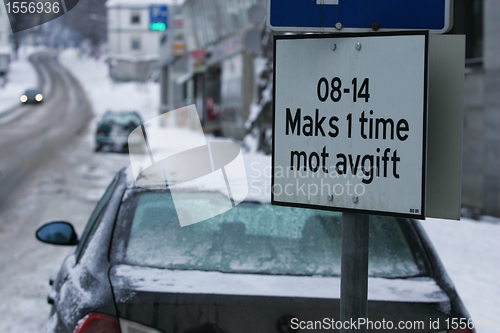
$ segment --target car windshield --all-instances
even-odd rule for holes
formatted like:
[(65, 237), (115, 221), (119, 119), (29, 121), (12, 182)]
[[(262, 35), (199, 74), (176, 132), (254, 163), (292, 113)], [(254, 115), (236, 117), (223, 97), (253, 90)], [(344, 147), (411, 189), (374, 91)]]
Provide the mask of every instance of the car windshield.
[[(183, 214), (195, 215), (207, 209), (212, 209), (216, 198), (223, 195), (216, 193), (192, 193), (176, 194), (175, 207), (170, 192), (166, 191), (141, 192), (122, 203), (120, 219), (124, 219), (128, 229), (124, 238), (121, 262), (134, 265), (176, 269), (269, 274), (339, 276), (341, 263), (341, 213), (306, 209), (275, 206), (251, 202), (243, 202), (227, 212), (196, 224), (181, 227), (175, 210), (184, 210)], [(369, 276), (400, 277), (414, 276), (421, 273), (397, 220), (390, 217), (370, 216), (369, 262)]]
[(38, 94), (40, 91), (36, 89), (29, 89), (25, 91), (25, 94)]
[(141, 122), (137, 114), (130, 112), (109, 112), (111, 113), (106, 113), (103, 118), (103, 122), (110, 123), (114, 123), (118, 125), (125, 126), (130, 125), (128, 124), (132, 123), (136, 126), (138, 126)]

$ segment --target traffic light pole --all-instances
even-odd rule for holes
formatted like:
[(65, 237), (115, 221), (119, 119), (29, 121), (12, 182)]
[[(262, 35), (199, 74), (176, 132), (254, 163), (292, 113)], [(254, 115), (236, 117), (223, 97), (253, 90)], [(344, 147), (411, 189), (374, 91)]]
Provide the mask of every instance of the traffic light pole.
[[(357, 324), (359, 318), (367, 319), (367, 301), (368, 279), (368, 257), (369, 235), (369, 215), (349, 213), (342, 213), (342, 243), (341, 266), (341, 286), (340, 309), (340, 319), (343, 324), (340, 333), (367, 333), (366, 325), (360, 328)], [(355, 322), (355, 326), (350, 324)]]

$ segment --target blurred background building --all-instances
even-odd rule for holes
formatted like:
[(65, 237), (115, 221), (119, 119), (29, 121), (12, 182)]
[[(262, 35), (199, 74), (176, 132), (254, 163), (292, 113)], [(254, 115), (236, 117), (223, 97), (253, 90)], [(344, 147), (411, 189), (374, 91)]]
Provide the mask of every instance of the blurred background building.
[(183, 16), (179, 7), (173, 5), (172, 10), (172, 24), (171, 29), (165, 30), (160, 38), (160, 56), (159, 65), (160, 71), (161, 101), (160, 112), (164, 113), (192, 103), (187, 100), (186, 86), (176, 83), (179, 79), (183, 80), (182, 77), (188, 75), (188, 60), (184, 37), (184, 23)]
[(457, 33), (466, 34), (466, 67), (464, 97), (464, 118), (462, 192), (462, 206), (471, 208), (474, 215), (485, 214), (500, 216), (500, 18), (500, 0), (455, 0), (454, 21), (454, 27), (451, 33)]
[[(249, 116), (250, 107), (255, 96), (255, 80), (254, 65), (255, 57), (261, 53), (261, 33), (264, 26), (265, 8), (266, 0), (186, 0), (181, 8), (182, 13), (186, 51), (185, 59), (174, 61), (165, 61), (162, 72), (162, 111), (170, 110), (179, 103), (196, 104), (205, 131), (242, 140), (246, 133), (245, 123)], [(188, 69), (183, 75), (179, 75), (183, 66)]]
[(108, 59), (110, 77), (117, 81), (147, 81), (152, 75), (158, 63), (160, 46), (160, 35), (171, 27), (170, 20), (172, 9), (162, 0), (135, 1), (127, 0), (110, 0), (106, 2), (107, 16), (108, 46), (109, 50)]
[(11, 37), (11, 30), (8, 17), (6, 11), (0, 9), (0, 77), (3, 81), (9, 70), (9, 66), (11, 59), (12, 49), (10, 41)]

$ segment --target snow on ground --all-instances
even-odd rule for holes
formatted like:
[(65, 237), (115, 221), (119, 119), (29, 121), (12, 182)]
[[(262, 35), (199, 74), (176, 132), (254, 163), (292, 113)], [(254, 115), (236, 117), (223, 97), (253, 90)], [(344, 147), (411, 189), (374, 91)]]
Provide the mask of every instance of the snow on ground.
[(133, 82), (121, 83), (117, 83), (110, 79), (108, 72), (108, 66), (101, 57), (99, 60), (80, 54), (76, 49), (67, 49), (61, 53), (59, 57), (60, 63), (68, 69), (82, 84), (93, 106), (93, 110), (97, 119), (108, 110), (116, 111), (127, 110), (134, 110), (140, 112), (145, 121), (150, 119), (158, 115), (160, 99), (160, 91), (159, 83), (147, 82), (149, 83), (137, 83)]
[(55, 220), (63, 220), (71, 222), (75, 227), (77, 234), (81, 235), (85, 225), (96, 203), (115, 174), (120, 168), (128, 163), (126, 154), (114, 154), (110, 153), (94, 154), (91, 143), (79, 137), (53, 156), (47, 163), (30, 175), (12, 199), (0, 213), (0, 268), (0, 299), (4, 300), (0, 306), (0, 332), (7, 333), (39, 332), (48, 318), (50, 307), (45, 299), (50, 290), (48, 279), (55, 277), (61, 266), (63, 259), (73, 249), (70, 247), (61, 247), (43, 244), (35, 239), (34, 232), (42, 223)]
[(36, 71), (28, 59), (29, 57), (36, 49), (31, 47), (20, 47), (17, 60), (11, 60), (9, 71), (7, 78), (7, 82), (0, 86), (0, 114), (12, 107), (20, 104), (20, 98), (26, 89), (38, 87), (38, 81)]
[(95, 125), (100, 118), (107, 110), (116, 111), (137, 111), (142, 115), (144, 122), (158, 115), (160, 99), (160, 88), (158, 83), (136, 83), (132, 82), (124, 83), (115, 83), (109, 78), (107, 65), (103, 59), (98, 60), (79, 53), (76, 49), (67, 49), (61, 53), (59, 57), (60, 63), (68, 69), (82, 84), (91, 102), (95, 116), (91, 133), (94, 133)]
[(471, 317), (479, 324), (480, 320), (489, 322), (496, 321), (496, 329), (481, 328), (476, 331), (480, 333), (500, 332), (500, 219), (485, 217), (480, 221), (463, 218), (459, 222), (429, 218), (421, 222), (438, 253), (460, 296), (468, 310)]
[[(471, 316), (479, 324), (481, 320), (484, 327), (477, 329), (478, 333), (500, 332), (500, 219), (486, 217), (479, 221), (464, 218), (459, 222), (434, 219), (428, 219), (422, 223)], [(66, 50), (60, 57), (62, 63), (80, 80), (93, 104), (97, 117), (107, 109), (118, 110), (127, 110), (134, 109), (140, 111), (145, 121), (158, 115), (159, 95), (159, 84), (149, 83), (145, 86), (141, 86), (134, 83), (114, 83), (109, 79), (106, 64), (102, 61), (97, 61), (91, 58), (77, 57), (75, 50)], [(264, 201), (269, 198), (270, 182), (270, 156), (255, 154), (244, 154), (249, 180), (249, 197)], [(486, 320), (490, 321), (490, 328), (485, 328)], [(493, 320), (497, 325), (495, 329), (491, 327)], [(93, 131), (90, 131), (87, 138), (91, 139)]]

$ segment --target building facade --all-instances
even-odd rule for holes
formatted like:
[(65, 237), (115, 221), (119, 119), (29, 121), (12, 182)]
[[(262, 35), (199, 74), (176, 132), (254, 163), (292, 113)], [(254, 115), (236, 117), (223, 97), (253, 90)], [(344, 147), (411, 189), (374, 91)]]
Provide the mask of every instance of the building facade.
[(9, 66), (11, 59), (12, 51), (12, 47), (10, 42), (11, 30), (7, 13), (3, 8), (0, 8), (0, 77), (5, 77), (9, 70)]
[(110, 0), (106, 3), (108, 24), (108, 41), (109, 53), (108, 60), (111, 77), (118, 81), (145, 81), (150, 78), (157, 65), (160, 49), (160, 38), (163, 32), (169, 29), (169, 6), (162, 0), (137, 1), (123, 0)]
[(462, 181), (462, 206), (472, 208), (478, 214), (484, 214), (500, 216), (500, 18), (500, 0), (455, 0), (455, 23), (454, 32), (467, 34), (467, 44), (464, 104), (464, 123)]
[[(196, 104), (205, 132), (242, 139), (246, 133), (245, 122), (249, 115), (250, 106), (254, 98), (254, 60), (260, 44), (260, 31), (264, 25), (265, 1), (261, 0), (186, 0), (182, 7), (183, 27), (186, 50), (186, 57), (183, 64), (178, 60), (168, 65), (170, 77), (164, 81), (164, 87), (170, 85), (170, 91), (178, 91), (170, 95), (175, 99), (169, 102), (167, 97), (164, 104), (165, 110), (179, 102), (186, 104)], [(168, 94), (168, 88), (162, 88), (162, 97)], [(187, 70), (181, 75), (181, 66), (187, 66)]]
[(163, 32), (160, 41), (160, 55), (159, 64), (160, 72), (161, 96), (160, 113), (164, 113), (192, 103), (187, 100), (187, 94), (183, 85), (175, 83), (178, 79), (186, 74), (188, 70), (187, 58), (184, 39), (184, 23), (180, 8), (176, 6), (172, 6), (171, 15), (171, 28)]

